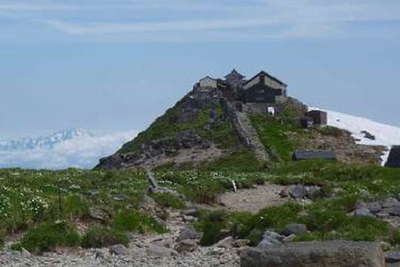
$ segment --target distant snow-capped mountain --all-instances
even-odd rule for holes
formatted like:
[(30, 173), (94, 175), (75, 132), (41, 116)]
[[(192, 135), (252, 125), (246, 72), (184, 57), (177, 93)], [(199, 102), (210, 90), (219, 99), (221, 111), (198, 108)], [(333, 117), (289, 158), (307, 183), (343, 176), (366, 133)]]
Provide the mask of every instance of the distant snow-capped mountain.
[(0, 168), (8, 168), (15, 167), (39, 169), (62, 169), (71, 167), (84, 168), (92, 168), (97, 164), (99, 159), (113, 153), (117, 150), (126, 142), (136, 137), (137, 131), (116, 132), (111, 134), (103, 135), (94, 135), (89, 131), (81, 129), (70, 129), (57, 132), (48, 136), (38, 137), (29, 137), (13, 140), (6, 140), (0, 141)]
[(69, 129), (65, 130), (59, 131), (48, 136), (36, 137), (37, 138), (32, 137), (28, 137), (12, 140), (0, 141), (0, 151), (30, 150), (39, 149), (51, 149), (56, 145), (71, 139), (82, 137), (87, 137), (94, 136), (89, 131), (81, 129)]

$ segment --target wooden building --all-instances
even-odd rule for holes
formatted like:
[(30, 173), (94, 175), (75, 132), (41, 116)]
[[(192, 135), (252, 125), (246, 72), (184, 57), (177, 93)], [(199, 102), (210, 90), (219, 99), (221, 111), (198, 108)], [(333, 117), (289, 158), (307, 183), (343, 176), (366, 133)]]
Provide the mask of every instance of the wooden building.
[(242, 86), (242, 97), (244, 102), (253, 103), (281, 103), (286, 101), (286, 95), (287, 85), (276, 78), (263, 71), (262, 71), (256, 75), (248, 81)]
[(241, 88), (245, 82), (244, 77), (245, 79), (245, 76), (241, 74), (234, 69), (233, 68), (232, 72), (225, 76), (225, 82), (234, 88)]
[(199, 87), (201, 88), (208, 89), (216, 89), (218, 87), (218, 83), (217, 79), (212, 78), (209, 76), (203, 77), (205, 78), (200, 79), (199, 83)]
[(388, 159), (385, 165), (385, 167), (391, 167), (400, 168), (400, 146), (393, 146), (390, 151)]
[(300, 119), (300, 123), (302, 128), (306, 129), (312, 127), (314, 123), (313, 119), (310, 117), (304, 117)]
[(292, 157), (292, 159), (296, 161), (301, 160), (324, 159), (331, 160), (336, 160), (336, 156), (335, 152), (331, 151), (311, 151), (297, 150), (299, 151), (295, 151)]
[(312, 118), (314, 126), (315, 125), (327, 125), (327, 112), (322, 111), (318, 110), (313, 110), (306, 113), (306, 117)]

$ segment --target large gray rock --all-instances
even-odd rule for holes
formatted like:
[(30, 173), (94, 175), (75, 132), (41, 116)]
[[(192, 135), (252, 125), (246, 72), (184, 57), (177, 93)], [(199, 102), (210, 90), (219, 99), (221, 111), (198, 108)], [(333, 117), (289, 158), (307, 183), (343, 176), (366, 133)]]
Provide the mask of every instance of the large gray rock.
[(368, 208), (359, 208), (355, 210), (354, 209), (353, 214), (354, 216), (358, 216), (371, 217), (375, 217), (370, 211)]
[(275, 232), (270, 231), (266, 231), (263, 235), (263, 239), (262, 240), (257, 246), (257, 248), (264, 249), (272, 247), (274, 247), (282, 245), (282, 243), (285, 237)]
[(400, 251), (390, 251), (389, 253), (388, 251), (385, 255), (386, 262), (391, 263), (399, 263), (400, 261)]
[(383, 252), (378, 243), (370, 242), (334, 241), (319, 241), (315, 242), (300, 242), (290, 243), (284, 246), (267, 248), (268, 249), (252, 248), (245, 250), (241, 253), (241, 267), (251, 267), (255, 266), (260, 267), (317, 267), (321, 266), (326, 267), (385, 267), (385, 260)]
[(183, 240), (194, 239), (199, 239), (201, 235), (191, 226), (186, 226), (180, 230), (179, 235), (176, 241), (178, 242)]

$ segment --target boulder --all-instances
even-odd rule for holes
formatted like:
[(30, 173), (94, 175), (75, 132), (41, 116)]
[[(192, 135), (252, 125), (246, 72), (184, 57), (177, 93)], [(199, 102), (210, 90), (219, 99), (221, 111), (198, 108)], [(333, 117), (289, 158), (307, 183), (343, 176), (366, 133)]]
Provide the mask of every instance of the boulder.
[(378, 243), (370, 242), (336, 241), (315, 241), (313, 242), (300, 242), (288, 243), (287, 245), (262, 249), (263, 248), (250, 248), (245, 250), (240, 254), (241, 260), (241, 267), (251, 267), (255, 266), (262, 267), (279, 267), (283, 266), (288, 267), (315, 267), (319, 266), (330, 267), (347, 267), (351, 266), (374, 267), (384, 267), (385, 263), (384, 254)]
[(387, 208), (400, 207), (400, 201), (399, 201), (395, 198), (390, 197), (390, 198), (385, 199), (382, 203), (382, 207), (385, 208)]
[(391, 263), (395, 263), (400, 262), (400, 251), (392, 251), (385, 253), (385, 258), (386, 262)]
[(183, 240), (194, 239), (198, 239), (200, 238), (200, 234), (197, 232), (196, 232), (194, 228), (190, 226), (187, 226), (181, 229), (178, 237), (176, 241), (178, 242)]
[(307, 192), (305, 186), (301, 185), (294, 185), (289, 188), (289, 192), (288, 192), (291, 197), (295, 199), (300, 199), (304, 198), (307, 194)]
[(102, 209), (97, 208), (93, 207), (89, 208), (89, 216), (93, 219), (103, 222), (107, 222), (110, 218), (109, 214), (105, 211)]
[(110, 247), (109, 246), (109, 250), (110, 254), (119, 255), (127, 255), (129, 252), (127, 248), (124, 245), (120, 244), (116, 244), (118, 245), (114, 245)]
[(257, 246), (257, 248), (264, 249), (282, 245), (282, 243), (285, 237), (275, 232), (270, 231), (266, 231), (263, 235), (263, 239), (261, 241)]
[(359, 208), (353, 211), (353, 213), (354, 216), (362, 216), (371, 217), (375, 217), (370, 211), (369, 209), (365, 208)]
[(366, 204), (368, 209), (371, 211), (369, 212), (375, 213), (379, 213), (382, 209), (382, 205), (377, 201), (375, 202), (370, 202)]
[(313, 198), (317, 196), (320, 193), (321, 189), (319, 186), (311, 186), (297, 185), (293, 185), (289, 187), (288, 192), (289, 196), (295, 199)]
[(288, 224), (282, 234), (286, 236), (293, 235), (291, 234), (298, 235), (303, 235), (307, 233), (307, 229), (306, 225), (302, 224), (291, 223), (293, 224)]
[(400, 207), (393, 207), (389, 209), (388, 210), (389, 215), (394, 216), (400, 216)]

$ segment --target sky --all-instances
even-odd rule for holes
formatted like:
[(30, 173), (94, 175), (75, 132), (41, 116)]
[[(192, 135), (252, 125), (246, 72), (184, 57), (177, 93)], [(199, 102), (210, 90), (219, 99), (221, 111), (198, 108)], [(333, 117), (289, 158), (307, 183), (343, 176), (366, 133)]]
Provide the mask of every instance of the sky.
[(249, 78), (262, 69), (289, 84), (288, 93), (310, 105), (366, 117), (377, 121), (399, 126), (398, 107), (400, 96), (400, 0), (246, 0), (60, 0), (10, 1), (0, 0), (0, 138), (40, 135), (67, 128), (82, 128), (105, 133), (117, 131), (143, 130), (158, 116), (190, 90), (195, 82), (206, 75), (222, 77), (235, 68)]

